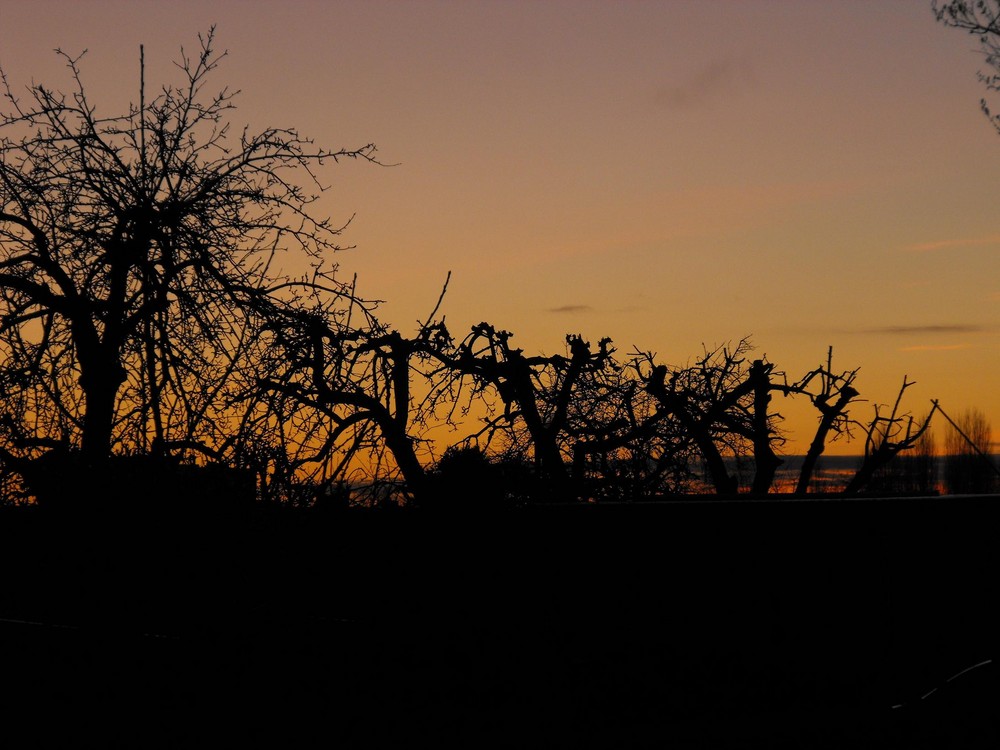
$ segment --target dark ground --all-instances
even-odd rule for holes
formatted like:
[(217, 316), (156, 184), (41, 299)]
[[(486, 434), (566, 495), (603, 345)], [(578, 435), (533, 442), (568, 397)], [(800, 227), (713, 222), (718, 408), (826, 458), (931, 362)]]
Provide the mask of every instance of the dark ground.
[(1000, 498), (889, 500), (670, 503), (550, 508), (449, 516), (406, 511), (319, 516), (260, 514), (230, 519), (131, 515), (52, 517), (24, 510), (0, 513), (0, 718), (19, 747), (278, 747), (461, 746), (572, 747), (771, 748), (1000, 747), (1000, 695), (993, 661), (948, 680), (972, 665), (996, 659)]

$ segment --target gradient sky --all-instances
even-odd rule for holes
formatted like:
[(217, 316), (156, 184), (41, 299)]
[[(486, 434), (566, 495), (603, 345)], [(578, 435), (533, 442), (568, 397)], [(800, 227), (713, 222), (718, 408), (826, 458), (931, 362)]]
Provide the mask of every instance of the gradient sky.
[[(1000, 434), (1000, 233), (996, 201), (1000, 175), (1000, 137), (979, 110), (981, 58), (973, 38), (935, 22), (928, 0), (737, 2), (379, 2), (212, 0), (181, 2), (39, 0), (0, 6), (0, 62), (15, 89), (34, 79), (55, 88), (72, 88), (54, 48), (87, 53), (81, 66), (98, 113), (113, 114), (138, 97), (139, 44), (145, 47), (147, 89), (178, 80), (170, 64), (214, 23), (219, 47), (230, 51), (213, 83), (241, 90), (234, 125), (292, 126), (331, 149), (375, 143), (388, 167), (343, 162), (322, 174), (330, 186), (319, 210), (349, 224), (339, 262), (345, 275), (357, 274), (361, 294), (386, 300), (382, 316), (408, 334), (432, 309), (449, 270), (453, 277), (442, 308), (454, 333), (482, 320), (510, 330), (526, 352), (561, 353), (565, 333), (611, 337), (621, 353), (651, 349), (667, 364), (685, 364), (708, 347), (750, 336), (761, 353), (794, 379), (824, 361), (831, 345), (837, 370), (861, 367), (856, 386), (873, 403), (892, 403), (905, 374), (915, 382), (903, 403), (920, 415), (936, 397), (951, 416), (979, 407)], [(779, 401), (796, 453), (808, 444), (815, 412)], [(830, 452), (860, 452), (858, 441)], [(870, 416), (871, 404), (860, 404), (853, 414)]]

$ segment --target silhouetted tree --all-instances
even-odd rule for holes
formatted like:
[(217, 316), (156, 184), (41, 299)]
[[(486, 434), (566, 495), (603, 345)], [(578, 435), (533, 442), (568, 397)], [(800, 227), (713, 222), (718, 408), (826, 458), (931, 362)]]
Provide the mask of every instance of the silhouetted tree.
[(929, 428), (933, 416), (937, 409), (936, 403), (922, 420), (915, 419), (911, 414), (901, 411), (901, 402), (906, 389), (916, 384), (905, 377), (891, 409), (887, 415), (879, 404), (874, 406), (875, 413), (871, 421), (863, 427), (865, 434), (865, 443), (862, 462), (856, 473), (848, 482), (844, 490), (846, 495), (855, 495), (865, 488), (876, 473), (896, 458), (898, 454), (917, 445), (925, 431)]
[[(980, 49), (989, 72), (980, 71), (977, 76), (989, 92), (1000, 91), (1000, 0), (950, 0), (944, 3), (933, 0), (931, 7), (938, 21), (949, 27), (965, 31), (978, 39)], [(983, 112), (995, 128), (1000, 132), (1000, 117), (993, 114), (986, 99), (983, 98), (980, 103)]]
[(580, 497), (626, 501), (659, 495), (681, 493), (690, 489), (695, 448), (691, 439), (673, 414), (662, 408), (646, 386), (644, 371), (651, 368), (654, 357), (648, 353), (636, 352), (623, 364), (613, 363), (579, 385), (573, 401), (568, 432), (576, 439), (572, 446), (574, 483)]
[[(902, 467), (900, 472), (904, 478), (901, 491), (919, 494), (939, 494), (939, 467), (936, 437), (929, 425), (924, 432), (909, 451), (901, 457)], [(918, 421), (925, 424), (929, 418), (925, 416)]]
[(427, 324), (416, 337), (406, 337), (370, 318), (364, 326), (343, 326), (340, 321), (316, 310), (299, 312), (277, 333), (276, 350), (284, 365), (260, 381), (265, 390), (273, 394), (272, 409), (286, 423), (297, 421), (300, 435), (295, 470), (310, 462), (321, 470), (315, 480), (322, 484), (342, 480), (358, 466), (370, 482), (384, 481), (398, 470), (409, 497), (422, 497), (426, 487), (426, 469), (416, 450), (419, 439), (413, 432), (424, 425), (427, 411), (414, 406), (411, 380), (419, 360), (427, 361), (432, 352), (449, 348), (451, 338), (443, 326)]
[(471, 379), (473, 393), (483, 398), (491, 388), (503, 405), (503, 412), (489, 420), (486, 432), (504, 430), (513, 442), (521, 444), (531, 455), (537, 479), (547, 486), (550, 496), (567, 499), (575, 495), (571, 482), (572, 444), (576, 438), (568, 433), (575, 398), (581, 383), (611, 366), (614, 350), (609, 339), (602, 339), (595, 349), (579, 335), (566, 336), (567, 353), (563, 355), (544, 355), (526, 356), (522, 349), (511, 346), (512, 334), (484, 322), (474, 326), (468, 336), (456, 346), (454, 353), (448, 356), (437, 355), (445, 367), (460, 381)]
[(434, 400), (455, 402), (461, 392), (485, 411), (482, 429), (468, 438), (487, 446), (496, 464), (521, 467), (526, 459), (534, 466), (533, 490), (519, 480), (518, 496), (532, 495), (541, 500), (625, 500), (667, 492), (678, 492), (687, 487), (692, 443), (675, 418), (660, 408), (641, 380), (642, 358), (619, 363), (609, 339), (600, 340), (596, 349), (580, 336), (566, 336), (566, 354), (525, 356), (522, 350), (509, 345), (513, 334), (482, 322), (449, 352), (439, 349), (433, 355), (439, 362)]
[(982, 411), (974, 408), (966, 410), (950, 423), (945, 433), (944, 450), (944, 478), (949, 494), (980, 494), (994, 492), (997, 486), (998, 470), (990, 456), (992, 440), (991, 425)]
[[(890, 462), (874, 472), (866, 487), (872, 492), (901, 495), (925, 495), (938, 494), (938, 478), (936, 446), (933, 431), (928, 427), (913, 444), (910, 448)], [(918, 425), (927, 422), (927, 416), (917, 420)]]
[(672, 370), (664, 365), (653, 365), (648, 376), (647, 388), (664, 410), (675, 416), (700, 453), (716, 494), (733, 495), (739, 492), (739, 477), (731, 471), (726, 458), (752, 455), (755, 469), (750, 491), (760, 494), (768, 492), (772, 486), (776, 471), (782, 462), (773, 447), (784, 440), (774, 424), (780, 416), (769, 412), (772, 391), (784, 387), (773, 382), (773, 364), (757, 358), (746, 367), (747, 356), (752, 349), (749, 339), (742, 339), (735, 347), (723, 346), (708, 351), (692, 366)]
[[(0, 391), (7, 437), (4, 458), (15, 462), (56, 446), (81, 451), (89, 462), (101, 462), (114, 452), (170, 453), (171, 446), (220, 454), (235, 425), (225, 417), (254, 378), (244, 368), (267, 344), (263, 312), (274, 307), (296, 308), (303, 299), (347, 294), (330, 259), (342, 227), (309, 212), (321, 187), (314, 169), (345, 157), (374, 161), (374, 146), (332, 151), (318, 147), (291, 128), (233, 132), (227, 118), (235, 107), (233, 91), (208, 92), (208, 80), (225, 55), (214, 50), (214, 30), (208, 31), (194, 55), (180, 54), (181, 83), (162, 87), (149, 101), (140, 79), (139, 102), (120, 115), (100, 116), (81, 79), (80, 58), (63, 54), (73, 85), (68, 95), (34, 83), (20, 97), (3, 76), (3, 94), (8, 110), (0, 116)], [(281, 271), (278, 259), (294, 250), (313, 266), (308, 275), (292, 278)]]
[(790, 388), (788, 392), (805, 394), (820, 412), (820, 419), (815, 433), (803, 461), (795, 491), (799, 494), (807, 494), (818, 459), (825, 449), (827, 441), (832, 432), (834, 438), (849, 434), (848, 406), (859, 396), (858, 392), (853, 386), (858, 370), (846, 371), (835, 373), (832, 367), (832, 347), (829, 347), (826, 364), (808, 373)]

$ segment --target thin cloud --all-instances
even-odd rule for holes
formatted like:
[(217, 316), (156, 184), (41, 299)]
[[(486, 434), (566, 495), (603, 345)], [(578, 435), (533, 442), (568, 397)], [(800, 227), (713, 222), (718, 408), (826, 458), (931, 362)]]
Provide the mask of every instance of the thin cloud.
[(956, 345), (921, 345), (902, 347), (897, 351), (904, 352), (942, 351), (951, 351), (971, 348), (968, 344), (958, 344)]
[(956, 238), (908, 245), (903, 248), (905, 252), (917, 252), (921, 253), (934, 252), (938, 252), (951, 249), (958, 249), (980, 247), (995, 245), (1000, 245), (1000, 235), (988, 235), (990, 236), (971, 238)]
[(565, 305), (560, 307), (550, 308), (546, 312), (558, 314), (570, 313), (589, 312), (593, 312), (593, 307), (589, 305)]
[(744, 60), (733, 58), (726, 58), (710, 62), (697, 71), (687, 80), (678, 85), (665, 86), (659, 91), (658, 100), (663, 105), (676, 108), (684, 108), (701, 104), (717, 95), (731, 90), (745, 88), (753, 79), (750, 65)]
[(879, 335), (920, 335), (933, 334), (980, 333), (986, 330), (982, 326), (970, 325), (921, 325), (917, 326), (889, 326), (874, 328), (862, 329), (859, 333)]

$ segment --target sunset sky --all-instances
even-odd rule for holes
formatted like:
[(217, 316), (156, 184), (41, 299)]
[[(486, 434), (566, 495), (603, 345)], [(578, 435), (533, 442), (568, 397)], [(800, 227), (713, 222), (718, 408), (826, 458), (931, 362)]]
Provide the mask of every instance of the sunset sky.
[[(321, 174), (330, 185), (319, 210), (349, 224), (339, 262), (346, 277), (357, 273), (361, 295), (385, 300), (383, 317), (408, 334), (433, 308), (449, 270), (453, 275), (442, 309), (455, 334), (484, 319), (511, 332), (527, 352), (561, 353), (565, 334), (612, 338), (622, 355), (636, 348), (653, 351), (667, 364), (685, 364), (708, 347), (751, 336), (759, 352), (795, 379), (824, 361), (832, 345), (835, 369), (860, 369), (856, 386), (871, 403), (892, 403), (905, 374), (915, 382), (904, 404), (920, 415), (935, 397), (951, 416), (979, 407), (1000, 435), (1000, 137), (980, 111), (982, 58), (972, 37), (935, 22), (928, 0), (737, 2), (453, 2), (215, 1), (183, 2), (37, 0), (0, 6), (0, 63), (15, 90), (34, 80), (69, 91), (71, 82), (53, 48), (86, 53), (80, 67), (98, 114), (116, 114), (138, 96), (140, 43), (145, 47), (147, 90), (179, 81), (172, 62), (214, 23), (219, 47), (230, 51), (213, 84), (242, 90), (232, 120), (239, 127), (291, 126), (334, 150), (375, 143), (387, 167), (341, 162)], [(794, 453), (805, 449), (815, 417), (809, 406), (781, 404)], [(861, 451), (857, 443), (833, 446), (838, 453)], [(871, 404), (858, 404), (854, 415), (870, 416)]]

